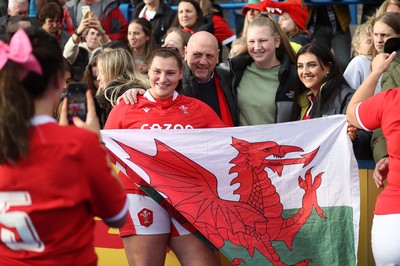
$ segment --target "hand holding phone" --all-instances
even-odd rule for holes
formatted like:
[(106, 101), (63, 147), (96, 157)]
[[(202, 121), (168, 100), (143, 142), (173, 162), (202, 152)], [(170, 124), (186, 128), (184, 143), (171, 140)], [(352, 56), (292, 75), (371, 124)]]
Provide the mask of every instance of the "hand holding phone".
[(90, 14), (91, 10), (89, 5), (86, 5), (81, 7), (82, 15), (83, 18), (88, 18), (86, 17), (90, 16)]
[[(75, 126), (89, 130), (94, 132), (100, 136), (100, 126), (98, 118), (96, 114), (96, 109), (94, 101), (93, 96), (90, 90), (86, 91), (87, 108), (88, 112), (87, 111), (86, 121), (83, 121), (79, 119), (78, 118), (73, 120)], [(68, 110), (67, 112), (68, 106), (68, 99), (66, 96), (63, 101), (60, 114), (59, 125), (63, 126), (67, 126), (68, 124), (68, 114), (67, 116)]]
[(79, 82), (71, 82), (68, 87), (67, 97), (68, 101), (67, 111), (68, 117), (68, 122), (69, 124), (73, 124), (73, 117), (76, 116), (80, 118), (81, 120), (85, 121), (86, 119), (87, 110), (86, 97), (87, 86), (85, 83)]

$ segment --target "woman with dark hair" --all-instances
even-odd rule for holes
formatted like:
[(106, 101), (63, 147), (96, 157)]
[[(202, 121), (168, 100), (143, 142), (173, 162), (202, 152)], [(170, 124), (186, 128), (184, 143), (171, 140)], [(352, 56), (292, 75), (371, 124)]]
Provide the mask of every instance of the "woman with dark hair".
[[(354, 92), (349, 86), (343, 75), (340, 65), (335, 59), (333, 54), (329, 48), (324, 45), (314, 42), (302, 46), (297, 55), (297, 66), (299, 79), (306, 88), (300, 95), (299, 100), (299, 104), (301, 108), (301, 113), (300, 120), (304, 120), (338, 114), (346, 114), (347, 106)], [(353, 143), (354, 151), (357, 159), (372, 159), (372, 153), (370, 147), (371, 134), (362, 130), (358, 130), (353, 126), (348, 124), (348, 134)]]
[(67, 59), (63, 57), (64, 73), (64, 85), (61, 98), (64, 98), (66, 95), (68, 91), (68, 86), (74, 79), (74, 75), (72, 66)]
[(67, 99), (63, 100), (62, 126), (57, 125), (52, 113), (59, 102), (64, 81), (64, 70), (61, 50), (55, 37), (42, 30), (32, 27), (27, 29), (17, 31), (12, 38), (10, 44), (0, 42), (0, 53), (3, 59), (0, 65), (0, 187), (2, 235), (0, 249), (0, 265), (41, 265), (98, 265), (93, 243), (94, 216), (100, 217), (108, 226), (121, 227), (126, 221), (128, 207), (125, 194), (118, 180), (113, 174), (104, 149), (99, 142), (100, 134), (91, 94), (87, 93), (88, 112), (86, 123), (75, 117), (73, 121), (75, 125), (67, 126)]
[(93, 56), (88, 65), (87, 65), (83, 74), (82, 82), (86, 83), (88, 87), (89, 91), (90, 89), (92, 93), (92, 95), (96, 95), (99, 85), (99, 83), (97, 79), (98, 73), (97, 63), (97, 59), (98, 55), (94, 55), (96, 56)]
[(40, 13), (41, 9), (47, 4), (52, 2), (58, 4), (62, 13), (63, 11), (63, 7), (66, 1), (67, 0), (36, 0), (36, 12), (39, 13)]
[(143, 18), (138, 18), (131, 21), (128, 27), (128, 33), (127, 37), (134, 59), (134, 61), (138, 69), (141, 73), (146, 74), (147, 70), (148, 61), (153, 51), (156, 49), (156, 45), (154, 37), (152, 33), (152, 27), (150, 22)]
[(68, 40), (69, 36), (66, 32), (60, 29), (61, 22), (63, 13), (62, 14), (62, 10), (58, 4), (53, 2), (49, 2), (42, 7), (36, 17), (37, 20), (42, 28), (49, 33), (55, 35), (63, 48)]
[(302, 120), (337, 114), (345, 114), (347, 104), (354, 92), (348, 85), (344, 78), (341, 70), (332, 53), (329, 48), (321, 44), (315, 42), (304, 45), (297, 54), (297, 66), (299, 79), (308, 90), (304, 90), (300, 97), (300, 103), (302, 110), (300, 119)]
[(194, 0), (181, 0), (178, 5), (178, 9), (177, 16), (173, 25), (175, 27), (180, 27), (183, 31), (188, 32), (192, 34), (198, 31), (204, 30), (214, 34), (214, 26), (212, 20), (205, 18), (202, 10), (199, 3)]

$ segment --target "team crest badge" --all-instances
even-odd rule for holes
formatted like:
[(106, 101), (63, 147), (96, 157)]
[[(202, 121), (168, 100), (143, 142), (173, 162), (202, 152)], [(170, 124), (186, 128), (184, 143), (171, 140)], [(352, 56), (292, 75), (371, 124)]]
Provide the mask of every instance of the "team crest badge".
[(137, 214), (141, 225), (147, 227), (148, 227), (153, 224), (153, 211), (149, 210), (145, 208), (144, 208)]
[(184, 114), (189, 114), (188, 109), (190, 109), (186, 106), (182, 105), (178, 108), (182, 110)]

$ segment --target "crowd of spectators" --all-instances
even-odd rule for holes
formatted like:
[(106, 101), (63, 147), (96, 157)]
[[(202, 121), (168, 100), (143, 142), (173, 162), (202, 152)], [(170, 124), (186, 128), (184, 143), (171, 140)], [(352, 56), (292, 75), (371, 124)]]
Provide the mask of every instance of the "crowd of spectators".
[[(71, 81), (82, 82), (86, 84), (94, 101), (90, 103), (92, 110), (91, 116), (101, 118), (99, 128), (140, 128), (142, 120), (124, 124), (117, 112), (133, 112), (137, 109), (151, 106), (172, 114), (174, 103), (184, 102), (202, 110), (209, 118), (187, 116), (181, 119), (201, 127), (244, 126), (290, 122), (346, 113), (355, 103), (360, 104), (373, 89), (375, 95), (392, 95), (391, 89), (399, 86), (398, 59), (394, 59), (393, 51), (400, 51), (400, 1), (386, 0), (358, 24), (352, 36), (350, 29), (350, 11), (348, 5), (320, 5), (308, 7), (300, 0), (277, 1), (267, 0), (249, 0), (240, 12), (235, 12), (236, 34), (231, 29), (220, 7), (210, 0), (191, 0), (169, 1), (156, 0), (128, 1), (134, 8), (129, 22), (118, 7), (124, 1), (110, 0), (37, 0), (36, 5), (36, 17), (29, 17), (29, 0), (8, 0), (7, 7), (0, 5), (0, 39), (5, 43), (15, 36), (19, 38), (27, 32), (34, 51), (43, 69), (47, 59), (55, 67), (44, 75), (55, 75), (62, 72), (58, 98), (45, 93), (53, 84), (49, 76), (44, 86), (35, 76), (31, 86), (37, 85), (40, 90), (39, 96), (30, 91), (23, 78), (10, 80), (28, 92), (25, 104), (38, 99), (54, 101), (55, 118), (62, 120), (64, 99)], [(135, 217), (140, 208), (130, 210), (129, 225), (123, 235), (129, 261), (132, 265), (164, 260), (163, 252), (169, 240), (179, 255), (179, 249), (193, 251), (187, 245), (197, 245), (199, 262), (215, 255), (213, 250), (192, 240), (193, 228), (183, 228), (174, 236), (169, 228), (182, 226), (171, 215), (162, 224), (167, 229), (145, 230)], [(380, 188), (388, 172), (388, 157), (392, 165), (399, 163), (398, 149), (393, 149), (393, 142), (386, 144), (385, 135), (394, 140), (394, 134), (380, 130), (375, 120), (371, 129), (360, 123), (368, 118), (353, 117), (355, 113), (365, 114), (364, 109), (350, 111), (347, 134), (352, 142), (356, 159), (376, 160), (375, 180)], [(155, 257), (142, 250), (135, 250), (131, 244), (155, 245), (163, 240), (156, 250), (160, 253)], [(11, 162), (16, 163), (20, 157), (8, 154), (6, 148), (0, 156), (0, 171)], [(107, 218), (122, 212), (123, 198), (119, 195), (118, 211), (102, 215)], [(37, 42), (47, 39), (55, 50), (42, 51), (44, 44)], [(46, 54), (64, 59), (58, 63), (46, 58)], [(20, 156), (30, 156), (30, 151), (22, 146)], [(6, 63), (4, 73), (12, 72), (14, 66)], [(189, 260), (183, 253), (178, 259), (185, 263)], [(151, 118), (159, 123), (164, 113)], [(398, 182), (400, 175), (391, 173), (390, 177)], [(222, 53), (223, 48), (230, 51), (227, 59)], [(143, 208), (156, 208), (151, 204), (143, 203)], [(139, 199), (129, 200), (142, 207)], [(171, 10), (170, 5), (177, 5), (177, 11)], [(29, 142), (24, 135), (19, 137), (24, 142)], [(396, 193), (388, 194), (394, 199), (398, 197)], [(0, 75), (0, 81), (9, 79)], [(34, 119), (32, 113), (25, 118)], [(394, 214), (389, 209), (384, 214)], [(395, 184), (392, 189), (400, 190)]]

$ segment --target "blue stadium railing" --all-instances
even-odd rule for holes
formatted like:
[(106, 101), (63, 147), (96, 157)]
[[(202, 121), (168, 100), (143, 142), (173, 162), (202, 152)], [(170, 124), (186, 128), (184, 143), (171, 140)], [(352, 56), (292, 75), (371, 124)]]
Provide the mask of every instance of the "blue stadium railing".
[[(357, 24), (357, 4), (368, 4), (379, 3), (379, 1), (371, 0), (311, 0), (304, 0), (305, 4), (309, 6), (324, 5), (349, 5), (351, 14), (351, 24)], [(222, 9), (226, 9), (230, 11), (229, 16), (228, 22), (230, 27), (234, 29), (234, 18), (233, 9), (241, 9), (246, 3), (222, 3), (220, 5)], [(124, 3), (119, 6), (121, 11), (124, 15), (128, 21), (130, 21), (133, 8), (130, 4)], [(30, 2), (29, 17), (36, 17), (36, 0), (31, 0)], [(176, 10), (178, 6), (172, 6), (172, 9)]]
[[(305, 4), (309, 6), (323, 5), (332, 4), (339, 5), (349, 4), (351, 15), (352, 21), (351, 19), (351, 24), (357, 24), (357, 5), (366, 1), (345, 0), (341, 1), (316, 0), (306, 1)], [(231, 28), (235, 28), (234, 21), (234, 16), (233, 9), (241, 9), (247, 3), (222, 3), (218, 5), (220, 5), (222, 9), (226, 9), (230, 11), (229, 16), (228, 23)], [(130, 21), (133, 8), (130, 4), (120, 4), (120, 9), (129, 22)], [(177, 10), (177, 6), (170, 7), (174, 10)], [(372, 2), (367, 2), (370, 3)]]
[[(358, 24), (357, 17), (358, 19), (357, 12), (357, 4), (370, 4), (381, 3), (377, 0), (304, 0), (304, 2), (307, 6), (330, 5), (349, 5), (351, 16), (351, 24)], [(247, 3), (233, 3), (223, 3), (219, 4), (222, 9), (226, 9), (230, 11), (229, 16), (228, 22), (230, 27), (234, 29), (234, 16), (233, 9), (240, 9)], [(130, 21), (133, 8), (130, 4), (121, 4), (120, 9), (127, 19), (129, 21)], [(177, 6), (170, 7), (174, 10), (177, 10)]]

